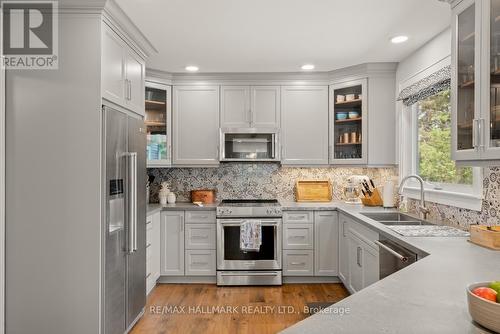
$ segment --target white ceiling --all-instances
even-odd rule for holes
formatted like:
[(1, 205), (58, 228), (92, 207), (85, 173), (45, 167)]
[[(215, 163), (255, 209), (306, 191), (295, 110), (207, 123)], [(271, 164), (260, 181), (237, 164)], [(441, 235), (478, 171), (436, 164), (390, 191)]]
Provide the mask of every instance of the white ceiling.
[[(184, 72), (184, 67), (191, 64), (199, 66), (201, 72), (299, 72), (301, 64), (310, 63), (316, 64), (316, 71), (326, 71), (367, 62), (400, 61), (447, 27), (450, 22), (450, 8), (448, 4), (433, 0), (117, 0), (117, 2), (160, 52), (148, 59), (148, 68), (172, 72)], [(410, 37), (408, 42), (397, 45), (390, 44), (389, 38), (402, 33)]]

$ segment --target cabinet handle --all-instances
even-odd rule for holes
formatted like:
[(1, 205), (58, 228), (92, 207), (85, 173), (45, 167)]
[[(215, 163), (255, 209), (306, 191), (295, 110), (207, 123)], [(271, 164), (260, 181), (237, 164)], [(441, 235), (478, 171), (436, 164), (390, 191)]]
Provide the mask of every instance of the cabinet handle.
[(208, 265), (208, 262), (192, 262), (191, 265)]
[(307, 237), (303, 236), (292, 236), (289, 238), (296, 239), (304, 239)]
[(192, 236), (191, 239), (196, 239), (194, 240), (199, 239), (197, 240), (202, 239), (208, 239), (208, 236)]
[(148, 273), (146, 277), (147, 280), (151, 275), (153, 273)]
[(483, 149), (484, 145), (483, 140), (484, 136), (483, 138), (484, 133), (483, 132), (485, 128), (484, 123), (485, 120), (482, 118), (481, 117), (478, 121), (478, 138), (479, 148), (482, 149)]
[(153, 244), (150, 243), (146, 245), (146, 248), (148, 248)]
[(332, 214), (319, 214), (319, 216), (324, 217), (331, 217), (334, 215)]
[(357, 249), (357, 265), (360, 267), (362, 267), (361, 257), (362, 253), (362, 248), (358, 246)]
[(304, 262), (291, 262), (290, 265), (306, 265), (306, 263)]
[(129, 92), (129, 101), (131, 100), (132, 88), (131, 82), (132, 81), (128, 80)]

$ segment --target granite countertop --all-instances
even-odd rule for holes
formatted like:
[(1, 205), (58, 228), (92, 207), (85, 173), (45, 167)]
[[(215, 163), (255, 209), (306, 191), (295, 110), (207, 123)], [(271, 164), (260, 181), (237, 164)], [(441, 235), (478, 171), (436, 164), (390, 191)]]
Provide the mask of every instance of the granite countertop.
[[(384, 225), (362, 215), (363, 212), (387, 211), (389, 209), (365, 207), (337, 202), (329, 203), (282, 203), (284, 210), (331, 210), (336, 209), (347, 214), (359, 222), (377, 231), (384, 236), (420, 254), (430, 254), (414, 264), (383, 279), (333, 305), (321, 313), (312, 316), (284, 330), (286, 334), (303, 333), (464, 333), (491, 333), (472, 321), (467, 309), (466, 286), (475, 282), (500, 280), (500, 253), (469, 243), (466, 237), (403, 237)], [(350, 311), (340, 316), (339, 311), (348, 310)]]

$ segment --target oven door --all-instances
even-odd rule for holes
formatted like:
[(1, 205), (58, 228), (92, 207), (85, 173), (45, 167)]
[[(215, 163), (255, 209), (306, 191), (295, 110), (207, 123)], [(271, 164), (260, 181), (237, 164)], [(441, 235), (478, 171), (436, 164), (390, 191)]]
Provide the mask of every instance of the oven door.
[(278, 149), (278, 129), (273, 129), (238, 128), (240, 129), (221, 129), (220, 157), (222, 157), (221, 161), (279, 161), (280, 159)]
[(259, 251), (242, 251), (240, 248), (240, 226), (244, 219), (217, 219), (217, 270), (251, 270), (282, 269), (281, 257), (282, 236), (282, 223), (281, 219), (261, 219), (262, 233), (262, 244)]

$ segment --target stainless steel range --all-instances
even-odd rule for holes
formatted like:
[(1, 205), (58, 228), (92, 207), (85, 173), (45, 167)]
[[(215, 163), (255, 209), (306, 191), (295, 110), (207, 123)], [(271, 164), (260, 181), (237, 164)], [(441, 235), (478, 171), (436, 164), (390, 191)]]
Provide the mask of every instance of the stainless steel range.
[[(278, 200), (223, 200), (217, 208), (217, 285), (282, 285), (282, 262), (281, 258), (282, 238), (282, 210)], [(245, 251), (240, 248), (240, 227), (243, 222), (250, 219), (260, 221), (261, 227), (261, 247), (255, 251)]]

